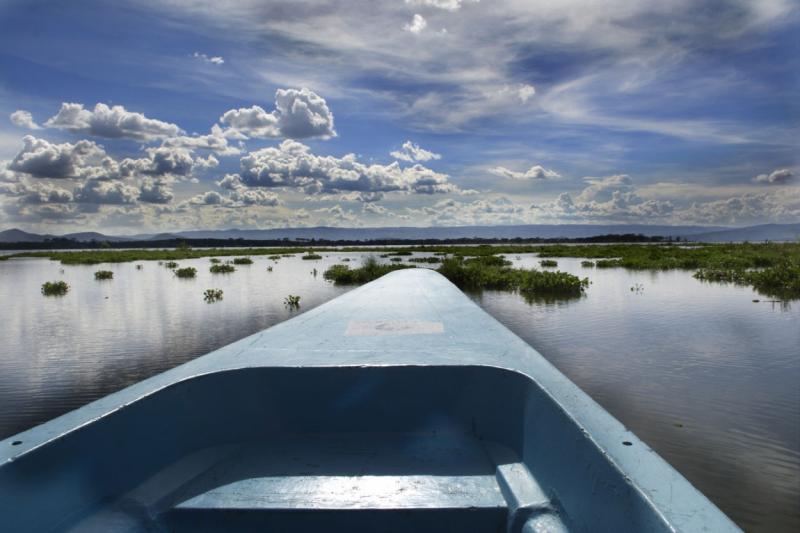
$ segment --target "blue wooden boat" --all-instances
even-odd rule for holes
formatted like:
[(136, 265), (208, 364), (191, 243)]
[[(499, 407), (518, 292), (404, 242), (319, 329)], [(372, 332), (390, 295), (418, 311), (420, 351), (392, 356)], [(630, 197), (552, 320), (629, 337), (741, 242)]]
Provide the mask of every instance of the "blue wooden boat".
[(689, 482), (520, 339), (480, 309), (442, 276), (425, 268), (395, 272), (303, 314), (0, 442), (0, 530), (11, 532), (44, 531), (324, 531), (595, 532), (738, 531), (737, 527)]

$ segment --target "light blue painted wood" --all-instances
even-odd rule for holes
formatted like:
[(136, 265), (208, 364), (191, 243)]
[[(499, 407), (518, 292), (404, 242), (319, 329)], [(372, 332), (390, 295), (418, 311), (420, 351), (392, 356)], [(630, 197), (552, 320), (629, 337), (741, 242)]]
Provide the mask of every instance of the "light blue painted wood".
[(424, 268), (395, 272), (295, 318), (0, 442), (0, 522), (7, 531), (130, 531), (175, 530), (198, 531), (377, 531), (739, 531), (735, 525), (677, 472), (520, 339), (494, 320), (441, 276)]

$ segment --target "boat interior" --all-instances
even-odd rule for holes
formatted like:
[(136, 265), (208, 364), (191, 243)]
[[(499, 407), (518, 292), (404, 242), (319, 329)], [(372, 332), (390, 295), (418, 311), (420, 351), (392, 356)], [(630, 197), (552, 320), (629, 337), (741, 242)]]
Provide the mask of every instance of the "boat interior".
[(15, 531), (416, 531), (492, 531), (523, 532), (668, 530), (629, 481), (547, 393), (525, 374), (488, 366), (355, 366), (351, 367), (259, 367), (220, 371), (188, 378), (154, 392), (15, 458), (0, 474), (0, 486), (14, 486)]

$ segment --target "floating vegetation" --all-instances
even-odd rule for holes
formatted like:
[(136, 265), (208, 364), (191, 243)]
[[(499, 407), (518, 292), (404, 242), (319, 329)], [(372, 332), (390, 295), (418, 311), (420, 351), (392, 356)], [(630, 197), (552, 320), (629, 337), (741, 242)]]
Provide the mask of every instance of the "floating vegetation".
[(209, 271), (213, 274), (223, 274), (232, 273), (236, 270), (234, 266), (230, 264), (215, 264), (210, 267)]
[(446, 277), (456, 285), (463, 289), (476, 290), (488, 289), (499, 290), (516, 290), (525, 295), (546, 295), (562, 297), (576, 297), (582, 295), (589, 284), (588, 278), (580, 278), (571, 274), (563, 272), (542, 271), (512, 268), (505, 264), (498, 264), (496, 256), (485, 256), (465, 260), (461, 258), (451, 258), (444, 261), (437, 271)]
[(413, 252), (408, 250), (400, 250), (402, 251), (397, 251), (386, 254), (389, 256), (409, 256), (413, 255)]
[(178, 263), (173, 261), (169, 261), (169, 262), (164, 263), (164, 266), (169, 269), (174, 269), (179, 267)]
[(544, 259), (539, 261), (540, 265), (543, 267), (556, 267), (558, 266), (558, 262), (554, 260), (548, 259)]
[(141, 270), (143, 269), (143, 265), (139, 264), (137, 264), (135, 268), (137, 269), (135, 270)]
[(238, 265), (246, 265), (253, 264), (253, 260), (251, 258), (247, 257), (238, 257), (233, 259), (233, 264)]
[(345, 262), (349, 262), (352, 260), (349, 258), (343, 258), (342, 261)]
[(318, 274), (318, 271), (315, 267), (311, 272), (312, 275), (316, 278)]
[(346, 285), (363, 284), (378, 278), (392, 271), (408, 268), (414, 268), (414, 265), (396, 264), (382, 264), (374, 257), (370, 256), (363, 261), (361, 266), (357, 268), (350, 268), (350, 266), (342, 264), (336, 264), (327, 269), (323, 274), (323, 278), (333, 282), (338, 285)]
[(62, 296), (66, 294), (69, 290), (69, 286), (66, 282), (62, 281), (56, 281), (52, 282), (46, 282), (42, 285), (41, 289), (41, 293), (46, 296)]
[(635, 283), (634, 285), (630, 287), (630, 291), (639, 294), (643, 293), (644, 289), (644, 285), (640, 283)]
[(401, 257), (391, 257), (390, 260), (392, 262), (402, 262), (403, 260), (403, 258)]
[(217, 264), (221, 263), (221, 260), (218, 258), (211, 258), (210, 261), (213, 264)]
[(267, 266), (267, 269), (265, 269), (269, 272), (272, 272), (273, 271), (273, 267), (271, 266)]
[(282, 257), (286, 258), (293, 257), (297, 254), (289, 253), (283, 253), (285, 254), (281, 254), (281, 258)]
[(284, 300), (284, 305), (290, 308), (294, 309), (299, 308), (300, 302), (300, 296), (294, 295), (288, 295)]
[(701, 269), (694, 274), (695, 278), (702, 281), (715, 282), (727, 282), (742, 285), (752, 286), (755, 290), (764, 295), (784, 300), (795, 299), (800, 299), (800, 262), (785, 261), (774, 266), (758, 270), (730, 269)]
[(95, 271), (94, 276), (95, 280), (108, 280), (113, 279), (113, 271), (102, 270), (100, 271)]
[(175, 275), (180, 278), (195, 278), (197, 273), (197, 269), (193, 267), (186, 267), (184, 268), (179, 268), (174, 271)]
[(588, 260), (585, 260), (581, 261), (581, 266), (584, 267), (590, 268), (595, 266), (595, 262)]
[(282, 256), (280, 255), (272, 255), (268, 256), (268, 258), (269, 260), (276, 261), (280, 260)]
[(408, 259), (409, 262), (420, 263), (427, 263), (432, 264), (441, 263), (443, 260), (438, 257), (413, 257)]
[(219, 289), (206, 289), (204, 292), (204, 300), (208, 303), (212, 303), (222, 299), (223, 297), (223, 290)]
[(322, 259), (322, 256), (318, 254), (311, 252), (309, 252), (301, 257), (301, 259), (306, 260), (318, 260)]

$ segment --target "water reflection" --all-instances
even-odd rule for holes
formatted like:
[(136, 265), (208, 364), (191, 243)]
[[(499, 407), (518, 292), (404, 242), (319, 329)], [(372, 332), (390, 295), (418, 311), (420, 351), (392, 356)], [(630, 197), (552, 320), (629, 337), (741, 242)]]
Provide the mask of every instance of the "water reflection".
[[(580, 259), (558, 258), (558, 268), (593, 281), (584, 296), (573, 298), (525, 298), (517, 294), (489, 291), (470, 295), (486, 310), (545, 355), (557, 367), (656, 450), (746, 529), (756, 531), (800, 531), (800, 354), (800, 311), (789, 303), (769, 301), (746, 287), (699, 282), (682, 271), (631, 271), (582, 267)], [(180, 266), (198, 268), (197, 279), (177, 279), (170, 270), (151, 261), (101, 266), (114, 272), (114, 280), (97, 283), (92, 274), (101, 267), (67, 266), (41, 259), (16, 259), (0, 263), (0, 297), (6, 304), (0, 327), (0, 436), (7, 436), (283, 320), (297, 313), (283, 304), (287, 295), (300, 295), (302, 312), (349, 290), (324, 281), (320, 273), (347, 256), (354, 266), (365, 254), (341, 254), (330, 253), (318, 261), (304, 261), (297, 256), (273, 261), (261, 256), (229, 275), (211, 275), (209, 259), (180, 261)], [(45, 298), (39, 292), (43, 281), (64, 279), (72, 288), (64, 298)], [(507, 257), (517, 266), (538, 267), (537, 257), (524, 254)], [(202, 292), (211, 287), (224, 290), (223, 300), (205, 305)]]

